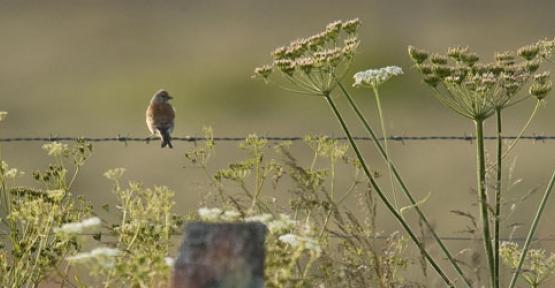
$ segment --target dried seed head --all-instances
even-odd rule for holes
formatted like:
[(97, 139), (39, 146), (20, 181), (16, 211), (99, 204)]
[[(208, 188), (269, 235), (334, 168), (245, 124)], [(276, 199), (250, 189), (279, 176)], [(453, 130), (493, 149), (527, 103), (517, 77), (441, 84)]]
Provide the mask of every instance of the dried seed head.
[(435, 65), (431, 67), (433, 68), (432, 69), (433, 73), (440, 78), (445, 78), (451, 76), (453, 72), (452, 68), (450, 67)]
[(424, 82), (429, 85), (433, 87), (436, 87), (441, 81), (442, 80), (438, 77), (432, 74), (430, 75), (426, 75), (424, 78)]
[(274, 62), (274, 66), (275, 66), (281, 71), (286, 74), (290, 76), (292, 76), (295, 70), (295, 62), (291, 60), (287, 59), (281, 59), (279, 60), (275, 60)]
[(542, 84), (543, 84), (547, 83), (550, 77), (550, 72), (548, 71), (547, 71), (534, 75), (534, 77), (533, 78), (535, 82)]
[(535, 59), (538, 54), (540, 50), (540, 47), (536, 44), (532, 44), (534, 45), (529, 45), (522, 47), (521, 48), (517, 50), (517, 55), (529, 61)]
[(420, 64), (422, 63), (428, 58), (429, 54), (428, 52), (422, 49), (415, 48), (415, 47), (411, 45), (411, 46), (408, 47), (408, 53), (411, 58), (416, 64)]
[(466, 54), (462, 54), (461, 57), (462, 62), (463, 62), (469, 66), (473, 66), (475, 63), (479, 61), (479, 56), (475, 53), (464, 53)]
[(261, 77), (265, 79), (266, 79), (270, 76), (273, 71), (273, 67), (269, 65), (264, 65), (264, 66), (256, 68), (255, 69), (254, 74), (256, 74), (252, 76), (256, 77)]
[(325, 30), (325, 34), (328, 41), (333, 41), (337, 39), (338, 35), (342, 28), (342, 21), (338, 21), (335, 21), (327, 25)]
[(271, 54), (275, 61), (276, 60), (283, 59), (287, 56), (286, 55), (287, 48), (283, 46), (281, 47), (279, 47), (273, 50)]
[(315, 63), (314, 59), (309, 57), (304, 57), (306, 58), (301, 58), (296, 61), (296, 66), (299, 67), (300, 70), (307, 74), (309, 74), (315, 67)]
[(544, 99), (551, 90), (552, 89), (552, 85), (551, 81), (547, 81), (546, 83), (542, 84), (538, 82), (534, 82), (530, 87), (529, 91), (531, 95), (535, 96), (538, 100), (540, 100)]
[(326, 41), (325, 36), (323, 33), (319, 33), (315, 35), (313, 35), (311, 36), (306, 39), (307, 43), (307, 47), (312, 51), (315, 51), (319, 49), (323, 46), (324, 46)]
[(358, 18), (356, 18), (345, 22), (342, 24), (342, 28), (346, 33), (350, 35), (355, 34), (357, 33), (360, 26), (360, 22)]
[(425, 74), (423, 75), (428, 75), (432, 74), (432, 66), (427, 64), (421, 64), (423, 65), (418, 65), (417, 67), (421, 73)]
[(454, 47), (448, 48), (448, 50), (447, 55), (453, 59), (457, 61), (462, 62), (463, 56), (464, 55), (468, 53), (468, 47), (456, 46), (458, 47)]
[(514, 60), (514, 55), (512, 51), (506, 51), (504, 52), (499, 52), (495, 53), (495, 58), (498, 64), (508, 66), (512, 65), (515, 63)]
[(504, 85), (504, 88), (507, 94), (512, 95), (513, 95), (520, 89), (521, 85), (517, 82), (509, 82)]
[(433, 64), (444, 65), (445, 65), (449, 62), (448, 61), (447, 57), (443, 55), (437, 54), (436, 55), (435, 53), (431, 55), (430, 60)]
[(525, 65), (527, 70), (529, 73), (533, 73), (537, 71), (539, 69), (540, 65), (540, 61), (538, 60), (533, 60), (531, 61), (526, 61)]

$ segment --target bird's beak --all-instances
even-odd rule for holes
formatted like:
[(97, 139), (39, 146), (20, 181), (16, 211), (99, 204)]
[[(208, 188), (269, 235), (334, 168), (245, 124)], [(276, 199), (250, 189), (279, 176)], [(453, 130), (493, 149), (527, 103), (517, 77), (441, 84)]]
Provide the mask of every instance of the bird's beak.
[(174, 98), (175, 97), (173, 97), (169, 95), (166, 97), (170, 100)]

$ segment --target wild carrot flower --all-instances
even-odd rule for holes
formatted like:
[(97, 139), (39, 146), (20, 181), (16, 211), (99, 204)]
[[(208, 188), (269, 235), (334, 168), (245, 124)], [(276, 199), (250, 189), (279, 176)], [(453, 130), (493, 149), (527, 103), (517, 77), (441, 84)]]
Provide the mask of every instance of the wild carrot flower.
[(101, 222), (101, 220), (97, 217), (92, 217), (83, 220), (79, 222), (70, 223), (66, 223), (61, 226), (62, 227), (56, 228), (55, 227), (54, 232), (70, 234), (75, 234), (82, 233), (88, 231), (89, 231), (100, 226)]
[(121, 255), (121, 251), (117, 249), (105, 247), (100, 247), (88, 252), (80, 253), (73, 256), (66, 257), (67, 262), (80, 263), (87, 263), (95, 260), (98, 264), (104, 268), (111, 268), (115, 265), (115, 261), (113, 258)]
[(353, 87), (361, 87), (368, 86), (376, 88), (381, 85), (394, 76), (398, 76), (403, 74), (402, 68), (395, 66), (389, 66), (383, 68), (375, 69), (371, 69), (364, 71), (357, 72), (353, 77), (354, 81)]
[(281, 235), (278, 239), (282, 242), (292, 246), (293, 248), (301, 247), (307, 250), (314, 252), (318, 255), (321, 253), (321, 247), (319, 243), (314, 239), (310, 237), (297, 235), (295, 234), (283, 234), (285, 235)]
[(269, 224), (273, 217), (271, 214), (267, 214), (267, 213), (265, 214), (261, 214), (252, 216), (245, 218), (245, 222), (260, 222), (264, 224)]
[[(253, 77), (263, 79), (267, 82), (272, 81), (281, 81), (287, 84), (277, 84), (288, 90), (292, 90), (296, 92), (319, 95), (329, 93), (335, 88), (337, 79), (343, 78), (350, 65), (359, 44), (357, 36), (360, 22), (357, 18), (346, 22), (336, 21), (328, 24), (322, 32), (290, 42), (289, 45), (276, 48), (271, 54), (273, 62), (255, 69)], [(277, 74), (277, 78), (271, 78)]]
[(223, 214), (222, 210), (218, 208), (207, 208), (206, 207), (198, 209), (198, 213), (200, 217), (203, 221), (215, 221), (220, 220), (220, 218)]
[(68, 151), (69, 148), (67, 144), (63, 144), (58, 142), (51, 142), (53, 143), (49, 143), (42, 145), (42, 148), (47, 151), (49, 156), (61, 156), (64, 152)]

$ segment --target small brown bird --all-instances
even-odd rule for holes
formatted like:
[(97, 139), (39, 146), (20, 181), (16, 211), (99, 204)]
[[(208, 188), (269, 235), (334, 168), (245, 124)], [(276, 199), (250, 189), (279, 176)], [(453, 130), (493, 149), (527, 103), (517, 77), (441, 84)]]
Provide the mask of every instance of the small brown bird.
[(174, 128), (174, 124), (175, 112), (172, 106), (169, 102), (172, 98), (167, 91), (161, 89), (154, 94), (146, 111), (146, 121), (148, 128), (153, 135), (158, 135), (161, 139), (161, 147), (163, 148), (166, 146), (173, 148), (171, 141), (171, 134)]

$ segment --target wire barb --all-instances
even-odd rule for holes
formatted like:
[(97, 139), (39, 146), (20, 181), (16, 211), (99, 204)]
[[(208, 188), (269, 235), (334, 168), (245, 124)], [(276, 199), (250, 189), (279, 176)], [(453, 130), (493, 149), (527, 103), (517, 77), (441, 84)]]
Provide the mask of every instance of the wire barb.
[[(50, 135), (47, 137), (8, 137), (0, 138), (0, 142), (69, 142), (80, 140), (88, 142), (122, 142), (127, 146), (128, 142), (144, 142), (147, 144), (151, 141), (161, 139), (158, 137), (140, 137), (122, 136), (119, 134), (115, 137), (92, 137), (70, 136), (56, 136)], [(409, 141), (467, 141), (470, 143), (477, 138), (465, 134), (462, 136), (447, 135), (403, 136), (396, 136), (392, 135), (387, 138), (390, 141), (403, 143)], [(529, 140), (537, 142), (541, 141), (543, 143), (555, 140), (555, 135), (546, 136), (541, 134), (534, 134), (526, 136), (522, 136), (520, 140)], [(270, 141), (303, 141), (305, 137), (295, 136), (264, 136), (260, 138)], [(209, 139), (205, 137), (183, 136), (185, 137), (172, 137), (173, 141), (194, 142), (205, 141)], [(213, 140), (219, 142), (238, 142), (243, 141), (247, 137), (235, 136), (227, 137), (214, 137)], [(365, 141), (373, 140), (369, 137), (359, 137), (352, 137), (356, 140)], [(503, 140), (515, 140), (518, 136), (503, 136)], [(497, 140), (496, 136), (486, 136), (484, 140)], [(330, 137), (335, 140), (347, 140), (347, 137)], [(378, 139), (383, 140), (383, 138)]]

